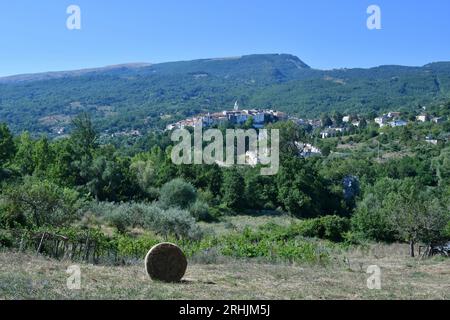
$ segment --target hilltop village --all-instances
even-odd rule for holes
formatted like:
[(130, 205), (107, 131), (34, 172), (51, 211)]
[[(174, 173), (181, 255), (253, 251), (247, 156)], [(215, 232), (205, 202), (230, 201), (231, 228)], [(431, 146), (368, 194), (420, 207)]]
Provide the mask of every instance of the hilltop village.
[(247, 125), (256, 129), (260, 129), (270, 123), (275, 123), (281, 121), (291, 121), (300, 126), (309, 126), (311, 131), (320, 129), (319, 136), (324, 139), (341, 135), (347, 132), (352, 128), (358, 128), (365, 127), (371, 122), (377, 125), (381, 128), (386, 127), (402, 127), (414, 122), (418, 123), (431, 122), (438, 124), (447, 121), (442, 117), (435, 117), (427, 113), (426, 109), (414, 119), (405, 119), (406, 116), (400, 112), (391, 112), (383, 114), (374, 118), (370, 119), (357, 115), (345, 115), (336, 119), (326, 115), (319, 119), (304, 119), (291, 116), (283, 112), (269, 109), (240, 109), (237, 101), (234, 106), (233, 110), (226, 110), (216, 113), (209, 113), (188, 118), (166, 126), (166, 131), (170, 131), (189, 127), (194, 128), (200, 126), (206, 128), (222, 125), (240, 126)]
[(210, 127), (223, 124), (239, 125), (243, 125), (249, 121), (251, 121), (254, 128), (259, 129), (263, 128), (266, 124), (275, 122), (289, 120), (286, 114), (282, 112), (271, 110), (261, 110), (257, 109), (247, 110), (240, 110), (238, 102), (236, 102), (232, 111), (224, 111), (217, 113), (209, 113), (205, 115), (201, 115), (183, 120), (173, 124), (169, 124), (166, 128), (167, 131), (189, 127), (194, 128), (198, 126), (206, 127)]

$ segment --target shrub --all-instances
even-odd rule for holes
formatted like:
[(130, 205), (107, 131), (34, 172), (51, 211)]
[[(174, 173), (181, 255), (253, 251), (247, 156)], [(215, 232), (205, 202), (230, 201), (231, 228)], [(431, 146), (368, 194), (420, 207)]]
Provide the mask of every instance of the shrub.
[(107, 221), (111, 226), (116, 228), (119, 233), (125, 233), (130, 226), (131, 224), (129, 218), (126, 213), (122, 212), (119, 208), (117, 208), (110, 213), (109, 213), (107, 217)]
[(192, 216), (198, 221), (211, 222), (215, 220), (213, 216), (210, 214), (210, 210), (208, 205), (204, 202), (198, 200), (190, 207), (189, 211)]
[(344, 240), (344, 234), (350, 231), (350, 223), (349, 219), (341, 217), (335, 216), (325, 216), (320, 218), (305, 220), (298, 227), (300, 235), (307, 237), (324, 239), (336, 242), (340, 242)]
[(146, 227), (163, 236), (166, 238), (172, 235), (179, 239), (187, 238), (188, 239), (197, 239), (201, 238), (202, 233), (195, 220), (188, 211), (183, 210), (176, 208), (170, 208), (166, 210), (163, 210), (155, 206), (153, 206), (146, 217)]
[(141, 227), (152, 231), (166, 238), (170, 236), (174, 236), (178, 239), (196, 239), (201, 237), (201, 232), (194, 219), (188, 211), (177, 208), (170, 208), (166, 210), (156, 204), (138, 203), (126, 203), (122, 204), (102, 203), (93, 203), (89, 210), (98, 216), (102, 216), (104, 220), (123, 234), (129, 228)]
[(319, 219), (309, 219), (303, 221), (295, 227), (297, 228), (299, 234), (305, 237), (314, 238), (314, 237), (319, 238), (323, 238), (324, 234), (324, 229), (322, 225), (320, 223)]
[(332, 241), (339, 242), (344, 240), (344, 234), (350, 230), (350, 222), (348, 218), (346, 218), (335, 216), (326, 216), (319, 219), (324, 229), (324, 239), (330, 240)]
[(1, 230), (0, 228), (0, 247), (4, 247), (9, 248), (13, 246), (13, 241), (14, 243), (13, 236), (8, 230)]
[(17, 210), (4, 198), (0, 197), (0, 228), (7, 228), (5, 229), (12, 228), (18, 226), (26, 226), (27, 220), (25, 216), (22, 212)]
[(177, 207), (183, 209), (188, 209), (196, 200), (197, 196), (195, 188), (190, 184), (181, 179), (175, 179), (165, 184), (161, 189), (159, 201), (162, 207), (167, 208), (172, 208)]
[[(376, 241), (384, 241), (391, 242), (396, 240), (397, 236), (393, 229), (392, 223), (389, 219), (390, 212), (384, 208), (382, 200), (379, 195), (370, 193), (365, 195), (363, 200), (358, 203), (355, 213), (351, 218), (351, 222), (353, 231), (365, 237), (366, 239)], [(386, 194), (388, 192), (386, 188), (385, 190)]]
[(444, 230), (443, 234), (446, 238), (450, 240), (450, 220), (447, 224), (447, 225)]
[(254, 231), (247, 229), (243, 232), (238, 234), (233, 234), (226, 236), (220, 241), (221, 253), (226, 256), (231, 256), (237, 258), (261, 258), (273, 261), (285, 261), (305, 263), (326, 263), (329, 258), (329, 253), (322, 247), (319, 244), (301, 239), (291, 238), (287, 238), (286, 234), (278, 233), (274, 235), (272, 232), (264, 230)]
[(117, 205), (113, 203), (105, 202), (91, 202), (84, 212), (84, 218), (92, 215), (99, 218), (113, 227), (115, 227), (120, 233), (124, 233), (128, 227), (132, 226), (132, 222), (129, 218), (127, 210), (124, 208), (128, 205)]

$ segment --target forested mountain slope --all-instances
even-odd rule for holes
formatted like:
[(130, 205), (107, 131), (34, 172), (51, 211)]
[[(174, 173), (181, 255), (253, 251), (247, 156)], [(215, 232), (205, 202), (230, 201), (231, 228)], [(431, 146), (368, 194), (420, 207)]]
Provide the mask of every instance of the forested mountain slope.
[(243, 108), (273, 108), (304, 117), (318, 117), (321, 113), (336, 110), (344, 113), (349, 112), (362, 113), (415, 108), (450, 97), (450, 62), (433, 63), (420, 67), (384, 66), (368, 69), (339, 69), (326, 71), (313, 69), (295, 56), (284, 54), (265, 54), (229, 58), (200, 60), (154, 64), (132, 64), (93, 69), (0, 78), (0, 122), (7, 122), (15, 132), (28, 130), (34, 133), (47, 132), (68, 126), (71, 117), (83, 111), (91, 113), (102, 130), (114, 131), (127, 129), (162, 126), (168, 121), (205, 111), (215, 111), (230, 108), (237, 99)]

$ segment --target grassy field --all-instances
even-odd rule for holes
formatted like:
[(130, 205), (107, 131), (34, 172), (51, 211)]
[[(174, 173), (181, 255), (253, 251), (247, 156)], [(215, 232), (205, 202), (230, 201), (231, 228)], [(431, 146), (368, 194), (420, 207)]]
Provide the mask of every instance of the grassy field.
[[(65, 271), (73, 263), (56, 261), (32, 254), (16, 253), (8, 251), (0, 251), (0, 299), (450, 299), (450, 259), (437, 258), (423, 261), (409, 258), (407, 254), (407, 246), (399, 245), (384, 246), (377, 245), (368, 250), (355, 250), (334, 255), (332, 264), (326, 266), (306, 265), (268, 264), (255, 261), (239, 261), (219, 257), (211, 264), (207, 264), (191, 261), (184, 281), (178, 284), (165, 284), (148, 280), (142, 265), (115, 267), (81, 265), (81, 290), (68, 290), (66, 283), (68, 276)], [(366, 272), (368, 265), (378, 265), (382, 271), (381, 281), (382, 286), (381, 290), (369, 290), (366, 283), (369, 276)]]

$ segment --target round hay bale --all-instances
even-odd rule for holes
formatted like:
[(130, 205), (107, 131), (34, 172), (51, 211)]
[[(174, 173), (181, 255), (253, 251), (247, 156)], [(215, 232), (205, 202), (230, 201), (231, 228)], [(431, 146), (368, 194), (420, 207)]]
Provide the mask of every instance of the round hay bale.
[(145, 259), (146, 270), (151, 279), (166, 282), (179, 282), (185, 274), (187, 267), (187, 260), (182, 250), (174, 244), (170, 243), (160, 243), (162, 244), (155, 245), (148, 253)]

